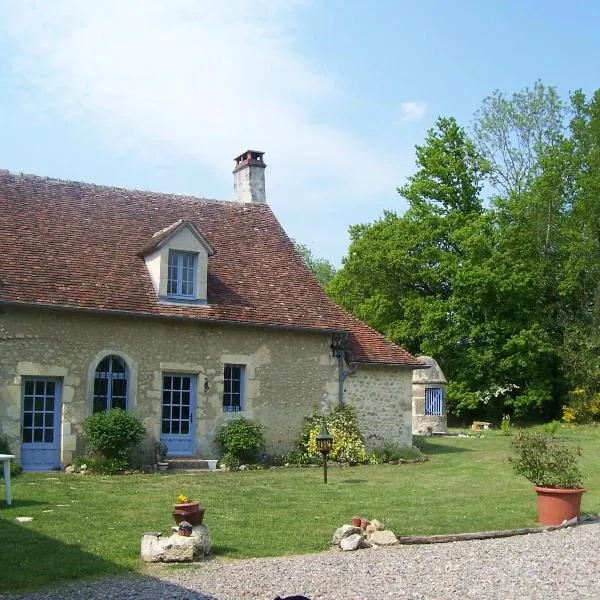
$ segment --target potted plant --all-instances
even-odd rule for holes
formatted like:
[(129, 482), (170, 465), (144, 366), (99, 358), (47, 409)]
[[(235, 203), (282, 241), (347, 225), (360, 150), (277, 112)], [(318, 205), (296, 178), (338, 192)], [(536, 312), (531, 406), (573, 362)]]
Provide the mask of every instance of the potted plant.
[(550, 435), (538, 433), (531, 434), (519, 432), (513, 437), (511, 444), (515, 454), (509, 459), (516, 473), (523, 476), (534, 484), (534, 488), (537, 494), (538, 522), (543, 525), (559, 525), (575, 518), (579, 519), (581, 498), (585, 490), (581, 484), (583, 476), (577, 463), (578, 458), (581, 454), (581, 448), (569, 446), (558, 441)]
[(154, 444), (154, 450), (156, 462), (159, 471), (166, 471), (169, 464), (166, 458), (168, 451), (168, 447), (164, 442), (160, 441), (156, 441)]
[(201, 525), (204, 517), (205, 509), (206, 508), (200, 507), (200, 502), (197, 500), (191, 500), (187, 495), (181, 494), (177, 496), (176, 501), (173, 505), (174, 510), (173, 515), (175, 520), (178, 524), (182, 521), (187, 521), (193, 526)]

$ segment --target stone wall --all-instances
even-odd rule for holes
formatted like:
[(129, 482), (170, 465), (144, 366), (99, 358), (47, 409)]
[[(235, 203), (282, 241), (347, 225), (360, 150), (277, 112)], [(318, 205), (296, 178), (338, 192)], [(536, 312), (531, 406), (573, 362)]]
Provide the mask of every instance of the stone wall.
[[(92, 411), (93, 379), (97, 364), (105, 355), (116, 354), (126, 360), (129, 370), (129, 406), (140, 415), (148, 431), (145, 450), (148, 454), (152, 442), (160, 437), (161, 387), (163, 372), (191, 374), (197, 378), (196, 418), (194, 422), (196, 436), (195, 455), (201, 458), (217, 457), (214, 441), (215, 430), (228, 420), (242, 415), (264, 423), (268, 453), (286, 452), (297, 438), (303, 417), (315, 409), (326, 410), (338, 401), (338, 366), (330, 351), (330, 336), (325, 334), (183, 321), (96, 315), (61, 311), (8, 308), (0, 315), (0, 435), (6, 435), (13, 451), (20, 456), (21, 396), (21, 378), (27, 376), (57, 377), (62, 381), (61, 460), (63, 465), (70, 463), (74, 455), (83, 453), (82, 422)], [(410, 446), (410, 371), (397, 368), (364, 366), (346, 379), (345, 401), (355, 405), (363, 434), (370, 439), (391, 439)], [(223, 363), (246, 364), (246, 396), (242, 413), (223, 413)]]
[(369, 448), (381, 445), (385, 441), (393, 441), (404, 447), (412, 447), (412, 421), (411, 416), (412, 394), (412, 371), (404, 368), (387, 366), (360, 365), (354, 374), (349, 375), (346, 379), (344, 400), (355, 407), (360, 426)]

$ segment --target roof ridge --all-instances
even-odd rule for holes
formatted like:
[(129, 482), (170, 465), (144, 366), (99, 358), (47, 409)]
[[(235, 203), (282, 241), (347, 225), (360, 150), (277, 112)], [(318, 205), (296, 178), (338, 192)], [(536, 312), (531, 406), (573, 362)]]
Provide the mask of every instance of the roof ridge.
[(57, 177), (45, 176), (19, 171), (15, 171), (0, 168), (0, 176), (4, 175), (25, 180), (30, 180), (54, 184), (63, 184), (82, 187), (88, 187), (101, 190), (109, 190), (115, 192), (149, 194), (166, 198), (181, 199), (199, 201), (208, 203), (210, 202), (233, 205), (245, 206), (265, 206), (257, 204), (245, 204), (237, 203), (233, 200), (225, 200), (181, 193), (173, 193), (156, 191), (149, 189), (143, 189), (102, 184), (92, 182), (59, 178)]

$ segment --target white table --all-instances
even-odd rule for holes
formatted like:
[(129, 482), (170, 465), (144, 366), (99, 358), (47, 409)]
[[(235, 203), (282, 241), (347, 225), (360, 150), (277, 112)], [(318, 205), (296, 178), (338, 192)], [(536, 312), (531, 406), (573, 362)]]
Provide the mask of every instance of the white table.
[(3, 464), (4, 473), (5, 491), (5, 497), (7, 505), (11, 506), (12, 502), (11, 498), (10, 475), (10, 460), (15, 458), (15, 455), (0, 454), (0, 460)]

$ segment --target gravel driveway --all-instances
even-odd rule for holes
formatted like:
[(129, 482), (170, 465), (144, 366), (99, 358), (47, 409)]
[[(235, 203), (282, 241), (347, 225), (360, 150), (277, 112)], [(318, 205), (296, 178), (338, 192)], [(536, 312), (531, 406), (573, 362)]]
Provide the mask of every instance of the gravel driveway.
[(561, 599), (600, 598), (600, 524), (590, 524), (558, 531), (499, 539), (416, 546), (397, 546), (343, 553), (338, 551), (292, 557), (230, 561), (215, 559), (184, 569), (158, 565), (150, 567), (146, 575), (105, 579), (96, 582), (64, 588), (59, 591), (32, 594), (18, 597), (34, 600), (54, 600), (60, 598), (117, 600), (129, 598), (195, 600), (272, 600), (278, 595), (302, 594), (313, 600), (383, 599), (390, 598), (421, 600), (438, 599)]

